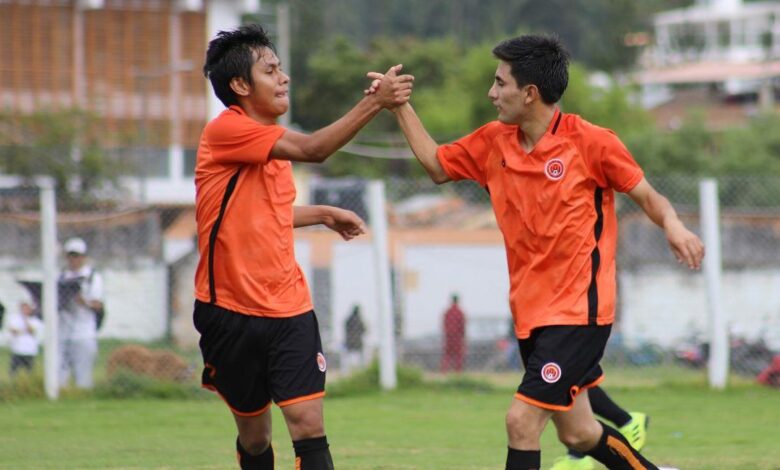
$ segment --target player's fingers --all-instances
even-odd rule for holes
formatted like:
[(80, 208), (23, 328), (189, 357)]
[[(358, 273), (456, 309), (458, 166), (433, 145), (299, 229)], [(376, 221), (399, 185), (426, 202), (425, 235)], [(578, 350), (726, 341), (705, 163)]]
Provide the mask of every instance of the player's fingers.
[(387, 75), (395, 78), (402, 68), (402, 64), (398, 64), (393, 66), (389, 68), (386, 74)]
[(384, 76), (384, 74), (376, 72), (368, 72), (366, 75), (367, 77), (375, 80), (381, 80)]

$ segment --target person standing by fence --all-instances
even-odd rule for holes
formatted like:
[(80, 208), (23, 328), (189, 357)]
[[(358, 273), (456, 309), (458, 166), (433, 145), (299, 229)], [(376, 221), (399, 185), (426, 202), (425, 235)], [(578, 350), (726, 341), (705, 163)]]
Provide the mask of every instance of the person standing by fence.
[(25, 292), (26, 298), (19, 302), (19, 310), (10, 314), (8, 318), (8, 328), (10, 335), (10, 348), (11, 352), (10, 373), (12, 377), (16, 375), (21, 368), (29, 372), (33, 369), (35, 359), (39, 351), (40, 335), (43, 329), (43, 323), (40, 318), (35, 315), (36, 306), (30, 295)]
[(459, 297), (456, 293), (451, 296), (451, 304), (444, 314), (442, 323), (444, 336), (441, 364), (441, 373), (454, 372), (462, 372), (466, 353), (466, 317), (459, 305)]
[(366, 328), (360, 312), (360, 305), (354, 305), (350, 314), (345, 322), (345, 356), (342, 362), (342, 372), (348, 373), (355, 369), (364, 366), (364, 336)]
[(76, 388), (89, 389), (93, 387), (93, 370), (98, 351), (98, 343), (97, 339), (98, 323), (97, 312), (103, 309), (103, 278), (87, 260), (87, 244), (82, 238), (72, 238), (65, 241), (66, 266), (58, 279), (59, 303), (60, 387), (67, 386), (72, 375)]

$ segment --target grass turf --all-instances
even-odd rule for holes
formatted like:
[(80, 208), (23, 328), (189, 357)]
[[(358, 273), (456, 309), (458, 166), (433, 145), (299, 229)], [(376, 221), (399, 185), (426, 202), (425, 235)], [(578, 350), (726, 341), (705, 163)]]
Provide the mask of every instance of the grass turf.
[[(86, 398), (68, 398), (55, 403), (31, 400), (0, 403), (0, 468), (27, 469), (54, 468), (60, 469), (81, 468), (165, 469), (192, 468), (209, 469), (236, 468), (233, 449), (235, 429), (226, 407), (218, 399), (194, 400), (98, 400)], [(502, 469), (505, 460), (504, 413), (512, 397), (512, 388), (501, 387), (496, 391), (461, 390), (456, 388), (417, 389), (326, 399), (326, 426), (334, 460), (338, 469)], [(658, 464), (673, 465), (685, 470), (708, 469), (780, 469), (780, 430), (780, 391), (740, 384), (720, 393), (699, 385), (673, 383), (661, 386), (640, 385), (607, 390), (617, 401), (632, 410), (643, 410), (653, 417), (645, 454)], [(292, 448), (279, 410), (274, 408), (274, 434), (277, 469), (292, 469)], [(563, 451), (550, 425), (543, 438), (543, 468), (548, 468)]]

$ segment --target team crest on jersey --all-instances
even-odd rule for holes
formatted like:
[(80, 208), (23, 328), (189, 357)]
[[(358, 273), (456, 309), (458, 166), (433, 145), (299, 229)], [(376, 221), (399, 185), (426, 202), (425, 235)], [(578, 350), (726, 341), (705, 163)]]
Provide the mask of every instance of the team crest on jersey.
[(318, 367), (321, 372), (325, 372), (327, 368), (327, 365), (325, 357), (321, 352), (318, 352), (317, 357), (317, 363)]
[(541, 376), (544, 381), (548, 383), (554, 383), (558, 381), (561, 377), (561, 369), (558, 364), (553, 362), (549, 362), (542, 367), (541, 372)]
[(558, 158), (554, 158), (547, 161), (544, 168), (545, 174), (547, 178), (553, 181), (557, 181), (561, 179), (564, 175), (565, 171), (565, 167), (563, 161)]

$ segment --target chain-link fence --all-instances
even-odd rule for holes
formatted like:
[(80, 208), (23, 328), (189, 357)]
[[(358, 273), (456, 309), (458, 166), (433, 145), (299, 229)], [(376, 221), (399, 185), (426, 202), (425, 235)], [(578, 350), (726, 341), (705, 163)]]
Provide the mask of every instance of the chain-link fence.
[[(488, 372), (517, 371), (520, 366), (508, 308), (509, 283), (502, 237), (496, 226), (487, 192), (476, 184), (459, 182), (438, 186), (427, 180), (401, 179), (387, 182), (389, 245), (397, 358), (400, 364), (418, 367), (429, 373)], [(192, 324), (193, 279), (197, 259), (193, 208), (189, 205), (102, 204), (93, 208), (57, 212), (59, 267), (64, 273), (71, 262), (64, 244), (74, 237), (84, 241), (85, 261), (101, 279), (102, 289), (94, 293), (95, 278), (85, 274), (77, 279), (79, 312), (92, 300), (102, 301), (105, 315), (101, 325), (80, 336), (59, 338), (75, 345), (70, 351), (59, 350), (60, 359), (71, 369), (67, 387), (78, 386), (75, 374), (88, 342), (97, 339), (94, 366), (87, 355), (93, 385), (102, 388), (142, 378), (197, 386), (202, 365)], [(710, 327), (703, 275), (677, 265), (660, 230), (626, 196), (617, 197), (619, 228), (617, 321), (604, 359), (608, 364), (629, 368), (660, 366), (694, 370), (706, 368)], [(732, 372), (752, 378), (760, 372), (780, 349), (780, 233), (780, 180), (761, 177), (719, 178), (723, 272), (722, 306), (729, 318)], [(323, 227), (297, 230), (296, 256), (309, 281), (331, 372), (340, 375), (366, 368), (378, 355), (381, 333), (376, 272), (370, 235), (346, 243)], [(16, 373), (25, 373), (16, 356), (32, 354), (37, 349), (17, 349), (19, 321), (31, 303), (31, 316), (38, 315), (42, 269), (38, 191), (34, 186), (6, 184), (0, 196), (0, 301), (5, 306), (0, 359), (0, 382), (8, 382), (12, 362)], [(344, 206), (367, 218), (366, 182), (358, 179), (334, 180), (311, 178), (299, 187), (303, 202)], [(685, 224), (699, 232), (698, 179), (691, 177), (650, 178), (655, 187), (674, 204)], [(40, 354), (32, 361), (33, 373), (41, 374), (43, 361)], [(72, 314), (73, 307), (60, 305), (60, 317)], [(88, 323), (96, 327), (97, 314)]]
[[(396, 180), (387, 185), (390, 210), (397, 348), (400, 362), (437, 373), (517, 370), (520, 366), (508, 305), (508, 279), (503, 241), (495, 223), (487, 192), (476, 184), (465, 182), (437, 186), (426, 180)], [(708, 360), (710, 325), (704, 275), (676, 263), (662, 230), (655, 226), (627, 196), (619, 195), (617, 201), (619, 224), (617, 319), (604, 361), (618, 367), (672, 366), (685, 370), (705, 369)], [(775, 287), (780, 279), (780, 189), (777, 178), (735, 176), (719, 179), (723, 273), (721, 304), (729, 320), (731, 371), (747, 377), (755, 377), (780, 350), (780, 298)], [(359, 246), (341, 247), (329, 266), (339, 275), (331, 276), (325, 304), (329, 306), (331, 348), (336, 352), (352, 332), (345, 318), (351, 304), (371, 309), (373, 293), (365, 269), (357, 269), (351, 280), (340, 266), (359, 254)], [(689, 176), (650, 178), (651, 183), (672, 202), (685, 224), (699, 234), (699, 178)], [(331, 199), (360, 212), (361, 199), (338, 187), (346, 183), (321, 183), (331, 189)], [(376, 319), (368, 314), (369, 321), (357, 330), (366, 337), (363, 357), (371, 357), (376, 349)]]

